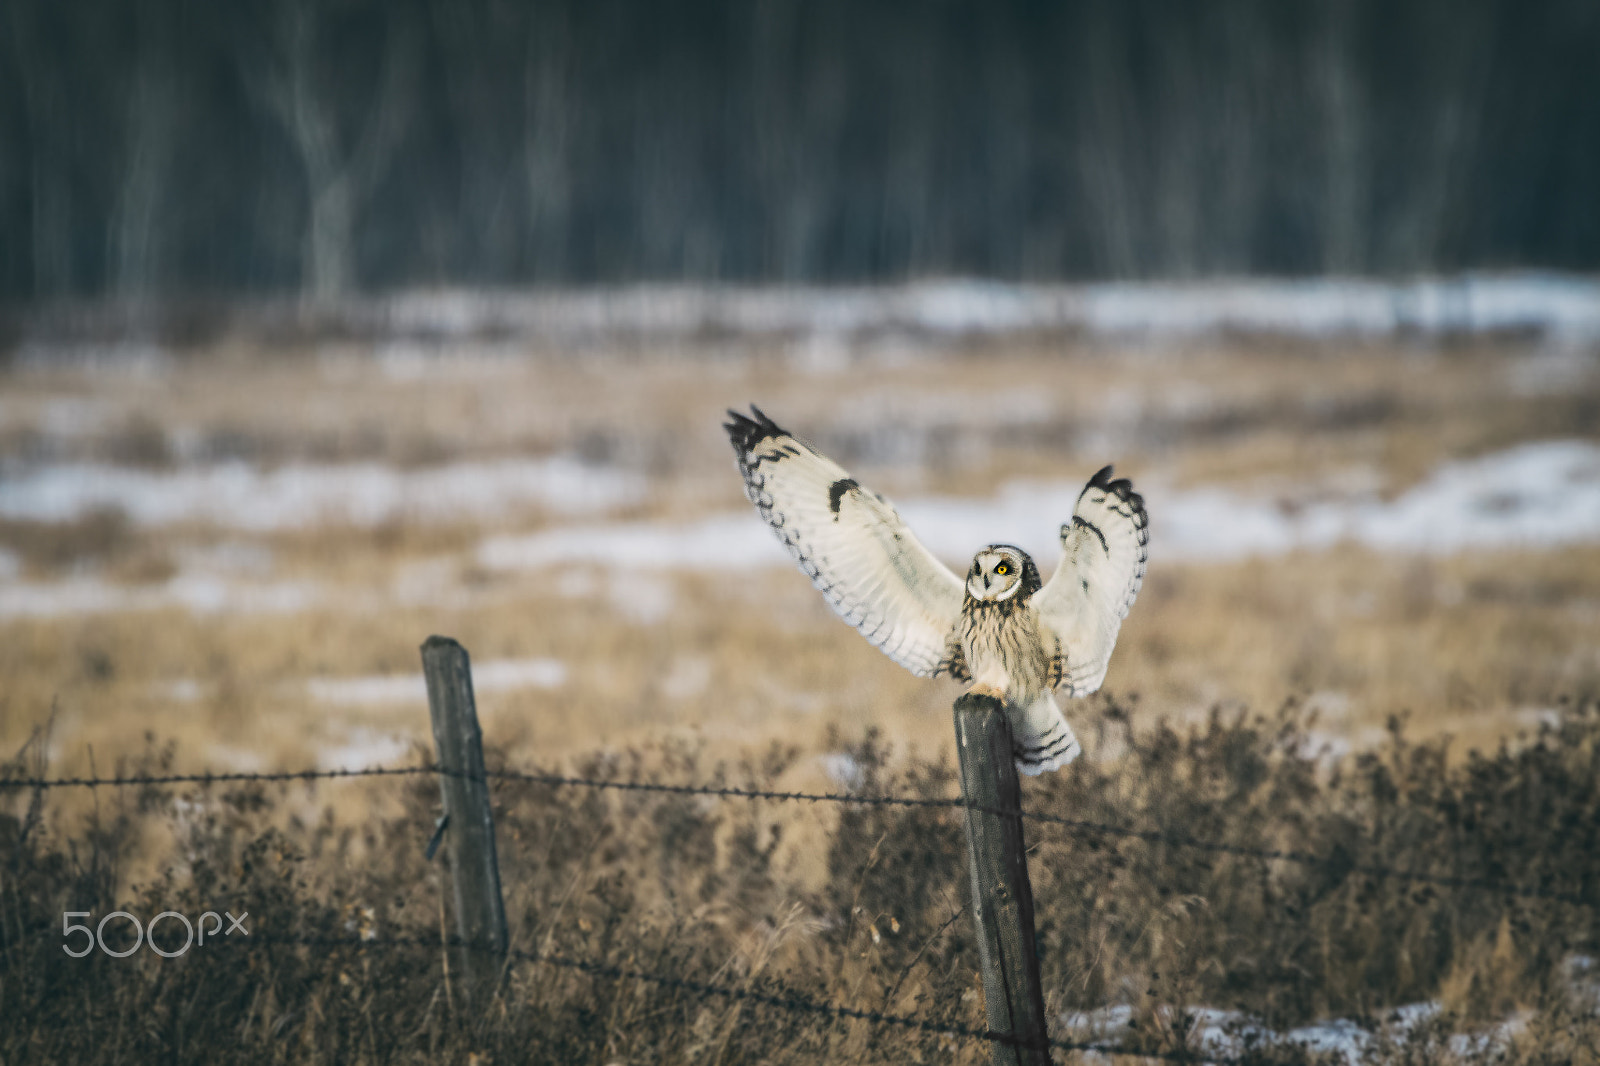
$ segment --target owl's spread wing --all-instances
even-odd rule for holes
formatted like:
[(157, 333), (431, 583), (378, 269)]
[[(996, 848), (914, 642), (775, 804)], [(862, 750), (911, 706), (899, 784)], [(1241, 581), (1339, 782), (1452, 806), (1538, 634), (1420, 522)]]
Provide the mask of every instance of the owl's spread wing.
[(1072, 519), (1061, 527), (1062, 556), (1059, 567), (1049, 582), (1031, 600), (1040, 618), (1059, 641), (1052, 678), (1073, 696), (1087, 695), (1101, 687), (1121, 622), (1137, 597), (1147, 564), (1148, 522), (1144, 501), (1127, 479), (1114, 479), (1109, 465), (1096, 473), (1079, 496)]
[(964, 599), (964, 582), (919, 543), (888, 500), (859, 485), (843, 468), (779, 427), (752, 405), (753, 419), (732, 411), (726, 425), (749, 498), (836, 612), (893, 660), (919, 676), (961, 675), (965, 668), (953, 635)]

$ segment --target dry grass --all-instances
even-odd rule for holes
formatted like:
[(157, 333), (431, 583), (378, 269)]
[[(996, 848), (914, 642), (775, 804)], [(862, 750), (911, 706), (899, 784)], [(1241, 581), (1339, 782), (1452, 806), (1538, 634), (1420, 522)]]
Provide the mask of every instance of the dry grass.
[[(1415, 1064), (1597, 1062), (1590, 986), (1569, 976), (1572, 953), (1593, 953), (1600, 931), (1587, 907), (1374, 878), (1354, 869), (1369, 864), (1468, 878), (1511, 878), (1555, 892), (1592, 896), (1600, 877), (1595, 765), (1600, 708), (1575, 708), (1519, 745), (1451, 768), (1442, 745), (1413, 743), (1397, 730), (1373, 754), (1322, 764), (1299, 716), (1217, 718), (1185, 730), (1130, 728), (1127, 709), (1109, 703), (1084, 724), (1107, 758), (1027, 785), (1029, 809), (1162, 829), (1251, 848), (1292, 848), (1335, 857), (1332, 868), (1273, 862), (1028, 825), (1047, 1001), (1059, 1037), (1064, 1014), (1112, 1003), (1135, 1009), (1122, 1040), (1170, 1052), (1189, 1043), (1192, 1007), (1228, 1007), (1283, 1028), (1333, 1014), (1356, 1018), (1380, 1034), (1370, 1061)], [(0, 978), (8, 992), (0, 1048), (7, 1061), (355, 1062), (537, 1061), (769, 1063), (987, 1061), (983, 1045), (707, 998), (688, 989), (515, 962), (488, 1010), (465, 1008), (442, 948), (391, 946), (398, 939), (437, 940), (448, 893), (420, 851), (437, 806), (437, 788), (426, 779), (384, 783), (395, 809), (351, 825), (317, 809), (334, 785), (315, 792), (309, 816), (301, 787), (118, 791), (77, 817), (45, 798), (10, 792), (0, 813)], [(969, 1026), (982, 1025), (957, 811), (705, 802), (696, 797), (603, 793), (499, 782), (494, 796), (514, 949), (609, 961), (632, 969)], [(120, 908), (148, 917), (160, 910), (249, 909), (255, 940), (193, 949), (182, 959), (65, 959), (56, 949), (61, 911)], [(579, 762), (581, 773), (765, 787), (782, 782), (798, 753), (778, 746), (742, 763), (709, 762), (699, 746), (667, 742)], [(905, 758), (873, 736), (849, 748), (867, 791), (942, 797), (953, 789), (949, 763)], [(1383, 1028), (1391, 1006), (1438, 999), (1440, 1016), (1407, 1034)], [(1511, 1010), (1524, 1020), (1510, 1039), (1474, 1052), (1451, 1035), (1485, 1032)], [(354, 938), (376, 939), (343, 947), (268, 945), (266, 939)], [(134, 876), (158, 835), (171, 842), (161, 866)], [(1285, 1049), (1257, 1052), (1251, 1062), (1296, 1063), (1312, 1057)], [(170, 757), (154, 749), (130, 769), (161, 769)], [(784, 845), (807, 829), (814, 838), (804, 857)], [(29, 753), (6, 773), (37, 772), (43, 761)]]
[[(1232, 486), (1300, 501), (1305, 485), (1354, 477), (1392, 495), (1451, 460), (1525, 441), (1600, 434), (1600, 377), (1594, 357), (1500, 345), (1425, 347), (1232, 344), (1117, 351), (1039, 341), (922, 353), (868, 347), (840, 366), (735, 342), (694, 351), (375, 353), (354, 344), (285, 353), (234, 340), (156, 369), (13, 366), (0, 372), (0, 459), (117, 462), (157, 471), (192, 462), (380, 462), (401, 465), (568, 453), (647, 475), (655, 490), (604, 518), (673, 519), (744, 507), (717, 422), (723, 407), (756, 399), (887, 494), (987, 494), (1007, 479), (1081, 477), (1106, 460), (1146, 483)], [(841, 624), (793, 571), (613, 575), (606, 560), (539, 573), (485, 571), (475, 553), (483, 537), (550, 528), (561, 516), (527, 509), (485, 523), (412, 521), (255, 533), (190, 524), (147, 529), (112, 511), (64, 523), (0, 522), (0, 540), (29, 586), (93, 582), (130, 594), (157, 591), (203, 556), (247, 559), (243, 581), (316, 588), (316, 600), (291, 609), (207, 612), (169, 605), (0, 618), (0, 752), (17, 751), (53, 712), (51, 772), (105, 771), (165, 738), (161, 765), (265, 768), (403, 759), (428, 739), (422, 702), (317, 703), (310, 681), (417, 673), (417, 645), (431, 632), (457, 636), (476, 660), (553, 658), (568, 668), (561, 687), (479, 692), (480, 713), (496, 758), (517, 765), (834, 789), (823, 755), (850, 752), (874, 787), (948, 795), (952, 685), (910, 678)], [(1499, 744), (1600, 696), (1600, 548), (1401, 557), (1353, 547), (1201, 566), (1162, 559), (1159, 541), (1143, 596), (1126, 623), (1103, 693), (1073, 709), (1091, 759), (1035, 788), (1030, 803), (1262, 845), (1337, 848), (1365, 839), (1375, 858), (1448, 871), (1490, 868), (1592, 886), (1594, 848), (1574, 853), (1557, 834), (1592, 818), (1592, 714), (1513, 752)], [(205, 1061), (215, 1041), (242, 1060), (713, 1062), (981, 1061), (982, 1049), (908, 1037), (886, 1053), (867, 1026), (807, 1023), (646, 987), (519, 967), (495, 1016), (471, 1019), (450, 1004), (436, 961), (364, 951), (263, 953), (247, 972), (205, 962), (63, 970), (43, 929), (65, 908), (250, 898), (252, 912), (306, 933), (340, 931), (371, 908), (382, 930), (437, 930), (438, 872), (420, 863), (433, 789), (351, 786), (193, 797), (58, 795), (30, 840), (25, 805), (0, 808), (7, 999), (42, 1011), (33, 1030), (5, 1029), (0, 1059)], [(534, 794), (501, 796), (505, 859), (519, 946), (547, 943), (756, 988), (772, 981), (819, 998), (976, 1022), (980, 1011), (963, 920), (959, 825), (949, 818)], [(1173, 1047), (1182, 1005), (1239, 1006), (1283, 1024), (1437, 997), (1447, 1013), (1382, 1052), (1392, 1062), (1453, 1062), (1448, 1033), (1524, 1006), (1536, 1012), (1513, 1062), (1595, 1061), (1593, 1029), (1562, 996), (1562, 951), (1595, 951), (1593, 928), (1567, 914), (1341, 880), (1042, 838), (1034, 862), (1053, 1007), (1137, 1006), (1150, 1041)], [(68, 992), (84, 1024), (54, 1025), (45, 1006)], [(1302, 709), (1279, 722), (1232, 717), (1288, 701)], [(1471, 797), (1478, 830), (1448, 821)], [(1394, 714), (1418, 742), (1392, 739)]]
[[(349, 606), (295, 615), (195, 616), (179, 609), (15, 624), (0, 651), (0, 669), (11, 681), (0, 703), (7, 732), (21, 734), (52, 702), (62, 709), (61, 733), (110, 752), (134, 749), (149, 729), (178, 738), (186, 764), (227, 761), (207, 744), (254, 754), (261, 766), (299, 766), (354, 727), (423, 739), (427, 717), (421, 704), (344, 708), (318, 728), (305, 680), (416, 672), (418, 634), (442, 631), (461, 639), (478, 659), (554, 657), (567, 663), (570, 682), (559, 690), (484, 694), (486, 728), (511, 752), (549, 759), (693, 729), (724, 755), (780, 737), (817, 752), (830, 729), (858, 737), (865, 722), (937, 752), (948, 744), (943, 723), (957, 688), (906, 676), (834, 619), (800, 576), (781, 573), (726, 584), (711, 578), (653, 578), (673, 590), (669, 621), (619, 618), (602, 579), (577, 596), (557, 596), (540, 576), (493, 577), (463, 609), (369, 607), (352, 587)], [(1318, 707), (1325, 736), (1364, 746), (1392, 713), (1410, 712), (1414, 729), (1456, 735), (1465, 747), (1482, 747), (1529, 723), (1561, 697), (1600, 694), (1600, 550), (1578, 549), (1513, 558), (1396, 559), (1351, 549), (1326, 556), (1156, 570), (1124, 630), (1106, 689), (1137, 698), (1142, 712), (1167, 716), (1198, 713), (1214, 704), (1266, 707), (1294, 695)], [(87, 748), (63, 744), (61, 765), (81, 771)], [(192, 701), (176, 702), (169, 684), (176, 677), (195, 682)]]
[[(616, 516), (672, 518), (743, 507), (717, 422), (723, 406), (757, 398), (888, 493), (986, 493), (1006, 478), (1080, 476), (1108, 458), (1143, 480), (1266, 487), (1294, 501), (1298, 485), (1358, 472), (1390, 493), (1410, 485), (1440, 462), (1525, 440), (1600, 433), (1600, 377), (1591, 358), (1499, 345), (1408, 347), (1261, 342), (1118, 351), (1035, 341), (924, 353), (908, 364), (901, 349), (865, 349), (843, 366), (733, 343), (700, 351), (376, 352), (347, 344), (306, 351), (260, 350), (240, 338), (157, 369), (11, 367), (4, 375), (0, 439), (12, 460), (72, 459), (161, 465), (242, 457), (260, 463), (377, 460), (400, 465), (513, 455), (576, 454), (646, 473), (658, 488)], [(779, 738), (818, 753), (832, 729), (858, 739), (865, 724), (942, 751), (951, 688), (907, 678), (834, 620), (798, 574), (609, 576), (601, 559), (586, 573), (508, 574), (481, 571), (473, 553), (485, 534), (535, 530), (558, 519), (530, 511), (486, 525), (395, 522), (373, 529), (323, 527), (258, 535), (199, 527), (139, 528), (112, 511), (62, 525), (6, 521), (0, 536), (31, 582), (94, 578), (127, 589), (157, 589), (197, 552), (255, 551), (268, 581), (317, 587), (322, 599), (300, 611), (205, 614), (173, 607), (0, 620), (0, 746), (16, 747), (55, 705), (58, 765), (80, 771), (89, 754), (132, 750), (149, 729), (178, 739), (181, 764), (300, 765), (358, 736), (425, 737), (421, 706), (319, 707), (305, 694), (308, 678), (416, 672), (416, 644), (432, 631), (458, 636), (478, 658), (556, 657), (570, 667), (565, 688), (486, 695), (489, 729), (514, 757), (560, 758), (691, 730), (723, 756)], [(1339, 744), (1368, 745), (1391, 713), (1409, 711), (1413, 729), (1483, 747), (1525, 725), (1561, 696), (1593, 693), (1600, 673), (1600, 553), (1588, 548), (1424, 560), (1355, 549), (1192, 567), (1163, 560), (1158, 541), (1146, 591), (1126, 626), (1106, 686), (1150, 715), (1193, 719), (1215, 705), (1265, 707), (1296, 696), (1320, 709), (1320, 731)], [(646, 582), (663, 607), (641, 615), (622, 602), (632, 582)], [(420, 579), (429, 591), (409, 598), (396, 591)]]

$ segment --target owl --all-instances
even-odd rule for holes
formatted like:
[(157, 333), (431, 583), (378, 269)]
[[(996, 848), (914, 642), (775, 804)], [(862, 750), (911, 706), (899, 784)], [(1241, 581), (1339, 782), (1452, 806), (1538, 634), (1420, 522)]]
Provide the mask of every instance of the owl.
[(1110, 465), (1097, 472), (1079, 495), (1071, 520), (1060, 527), (1061, 561), (1047, 585), (1027, 552), (1007, 544), (991, 544), (976, 553), (964, 580), (935, 558), (916, 538), (887, 499), (865, 487), (811, 445), (785, 431), (752, 404), (752, 418), (730, 410), (726, 425), (748, 497), (837, 614), (897, 663), (921, 677), (947, 676), (1001, 700), (1012, 728), (1016, 767), (1034, 776), (1067, 765), (1082, 750), (1053, 695), (1057, 689), (1074, 698), (1094, 692), (1102, 683), (1122, 619), (1136, 599), (1147, 566), (1148, 521), (1143, 499), (1126, 479), (1113, 479)]

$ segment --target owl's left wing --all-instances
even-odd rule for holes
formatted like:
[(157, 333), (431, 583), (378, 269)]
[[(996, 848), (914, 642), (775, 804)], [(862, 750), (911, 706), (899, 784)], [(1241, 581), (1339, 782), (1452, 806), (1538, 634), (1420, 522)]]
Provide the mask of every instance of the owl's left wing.
[(787, 433), (752, 405), (753, 419), (732, 411), (726, 425), (749, 498), (833, 609), (892, 659), (918, 676), (959, 675), (964, 671), (953, 636), (964, 599), (964, 582), (919, 543), (888, 500), (859, 485), (846, 471), (805, 442)]
[(1103, 681), (1121, 623), (1138, 594), (1146, 568), (1149, 521), (1143, 499), (1126, 479), (1113, 479), (1110, 465), (1097, 472), (1079, 496), (1072, 519), (1061, 527), (1062, 559), (1050, 582), (1033, 595), (1032, 604), (1046, 628), (1054, 633), (1058, 644), (1052, 673), (1054, 681), (1075, 697), (1095, 692)]

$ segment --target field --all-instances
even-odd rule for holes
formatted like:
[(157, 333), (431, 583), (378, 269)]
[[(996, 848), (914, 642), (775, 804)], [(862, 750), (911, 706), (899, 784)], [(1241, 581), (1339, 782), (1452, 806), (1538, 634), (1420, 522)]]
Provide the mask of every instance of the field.
[[(781, 788), (897, 787), (949, 794), (951, 684), (911, 678), (834, 618), (744, 503), (719, 418), (751, 400), (895, 501), (925, 541), (957, 567), (988, 539), (1020, 542), (1051, 570), (1050, 540), (1084, 479), (1110, 461), (1146, 494), (1152, 519), (1150, 575), (1122, 633), (1103, 692), (1078, 706), (1084, 767), (1038, 787), (1039, 802), (1288, 846), (1261, 818), (1280, 810), (1318, 843), (1338, 843), (1327, 817), (1391, 830), (1377, 859), (1404, 859), (1451, 789), (1490, 801), (1483, 766), (1524, 785), (1540, 744), (1575, 775), (1594, 750), (1584, 711), (1600, 694), (1600, 360), (1592, 349), (1522, 336), (1360, 339), (1214, 335), (1137, 343), (1072, 335), (603, 338), (576, 350), (540, 340), (277, 338), (243, 331), (172, 349), (23, 349), (0, 375), (0, 751), (43, 759), (51, 774), (101, 773), (148, 758), (178, 770), (360, 766), (414, 761), (431, 747), (416, 647), (432, 632), (457, 637), (473, 654), (486, 741), (503, 764), (702, 779), (716, 772)], [(877, 893), (867, 924), (893, 919), (925, 946), (954, 909), (916, 871), (959, 895), (958, 823), (931, 818), (914, 853), (879, 853), (892, 828), (807, 808), (713, 815), (690, 804), (629, 807), (551, 796), (553, 814), (508, 796), (507, 823), (546, 852), (507, 860), (529, 937), (607, 930), (694, 969), (734, 958), (742, 979), (803, 974), (810, 993), (840, 1003), (866, 987), (899, 1010), (933, 1006), (982, 1018), (952, 940), (916, 959), (855, 957), (862, 933), (850, 900)], [(1247, 905), (1210, 869), (1197, 890), (1147, 856), (1157, 887), (1125, 889), (1145, 934), (1103, 933), (1104, 965), (1085, 965), (1073, 925), (1049, 924), (1065, 959), (1048, 975), (1062, 1010), (1185, 1003), (1246, 1010), (1286, 1026), (1431, 1000), (1482, 1026), (1527, 1009), (1540, 1033), (1563, 957), (1529, 944), (1583, 946), (1594, 933), (1569, 915), (1428, 900), (1399, 918), (1410, 897), (1282, 884)], [(59, 842), (74, 816), (125, 817), (129, 843), (107, 843), (96, 899), (147, 898), (260, 845), (288, 863), (276, 888), (235, 873), (234, 885), (287, 899), (322, 884), (327, 920), (380, 895), (431, 916), (435, 876), (413, 855), (345, 876), (318, 856), (377, 856), (427, 837), (429, 790), (347, 785), (217, 801), (232, 835), (191, 838), (158, 816), (172, 797), (114, 816), (88, 795), (50, 797)], [(551, 1061), (763, 1061), (724, 1003), (713, 1017), (640, 992), (617, 996), (599, 1044), (546, 1047)], [(1251, 979), (1192, 978), (1195, 966), (1234, 973), (1238, 934), (1298, 892), (1325, 936), (1416, 948), (1363, 991), (1361, 963), (1324, 949), (1310, 986), (1260, 966)], [(479, 1046), (435, 1018), (412, 1045), (350, 1044), (349, 1057), (461, 1056)], [(795, 1036), (794, 1062), (867, 1055), (864, 1032)], [(581, 977), (519, 991), (544, 1005), (589, 1003)], [(590, 833), (605, 856), (588, 862), (548, 839), (553, 824)], [(681, 1047), (631, 1045), (615, 1033), (656, 1025), (693, 1033)], [(1060, 914), (1092, 881), (1035, 871)], [(682, 829), (682, 847), (608, 828), (616, 818)], [(1534, 823), (1591, 801), (1540, 793), (1525, 814)], [(1228, 744), (1274, 769), (1245, 785)], [(314, 1024), (295, 1022), (306, 1041), (260, 1057), (312, 1058)], [(907, 1061), (958, 1053), (935, 1042), (906, 1044)], [(514, 1039), (537, 1019), (517, 1016), (482, 1045)], [(1171, 774), (1171, 797), (1125, 776)], [(1437, 869), (1470, 870), (1463, 856), (1439, 854)], [(1403, 785), (1384, 801), (1375, 766)], [(423, 974), (405, 1003), (429, 1002)]]

